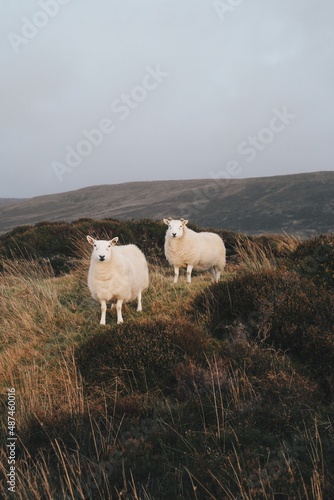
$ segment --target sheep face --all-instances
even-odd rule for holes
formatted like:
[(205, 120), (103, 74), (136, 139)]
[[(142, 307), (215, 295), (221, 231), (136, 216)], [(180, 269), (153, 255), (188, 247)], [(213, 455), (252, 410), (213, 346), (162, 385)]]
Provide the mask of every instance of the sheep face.
[(118, 240), (118, 236), (109, 241), (103, 240), (96, 240), (90, 236), (87, 237), (88, 242), (92, 245), (93, 249), (92, 257), (98, 262), (108, 262), (111, 257), (112, 246), (116, 245)]
[(163, 220), (166, 225), (168, 226), (167, 235), (171, 238), (178, 238), (182, 237), (184, 228), (188, 222), (188, 220), (184, 220), (182, 217), (180, 220), (166, 219)]

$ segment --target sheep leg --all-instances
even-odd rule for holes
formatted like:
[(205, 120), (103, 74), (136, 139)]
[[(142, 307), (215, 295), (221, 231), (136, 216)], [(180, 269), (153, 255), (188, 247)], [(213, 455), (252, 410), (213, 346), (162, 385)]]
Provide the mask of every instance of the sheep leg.
[(107, 307), (106, 302), (107, 301), (103, 300), (101, 302), (101, 318), (100, 323), (101, 325), (105, 325), (106, 323), (106, 311)]
[(178, 281), (179, 273), (179, 267), (174, 266), (174, 283), (175, 285)]
[(187, 282), (190, 283), (191, 283), (191, 274), (193, 269), (193, 265), (188, 264), (187, 267), (186, 276), (187, 274)]
[(118, 299), (116, 304), (117, 316), (117, 324), (119, 324), (123, 323), (122, 310), (123, 299)]
[(141, 289), (138, 294), (138, 298), (137, 311), (140, 311), (138, 312), (142, 311), (142, 294)]
[(212, 266), (209, 271), (210, 271), (211, 277), (212, 278), (212, 282), (218, 282), (220, 278), (220, 272), (217, 267), (213, 266)]

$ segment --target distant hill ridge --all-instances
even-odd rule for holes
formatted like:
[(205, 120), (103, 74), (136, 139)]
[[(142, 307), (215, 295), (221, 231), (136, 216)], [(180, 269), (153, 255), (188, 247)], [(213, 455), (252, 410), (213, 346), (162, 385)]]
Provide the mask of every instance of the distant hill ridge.
[(245, 179), (203, 179), (133, 182), (109, 185), (93, 186), (59, 194), (40, 196), (23, 200), (12, 200), (0, 199), (0, 232), (5, 232), (19, 225), (34, 224), (41, 221), (64, 221), (69, 222), (84, 217), (96, 219), (109, 218), (125, 219), (140, 218), (161, 219), (168, 216), (189, 218), (193, 223), (205, 227), (220, 228), (252, 234), (269, 233), (297, 233), (305, 237), (334, 231), (334, 172), (320, 172)]

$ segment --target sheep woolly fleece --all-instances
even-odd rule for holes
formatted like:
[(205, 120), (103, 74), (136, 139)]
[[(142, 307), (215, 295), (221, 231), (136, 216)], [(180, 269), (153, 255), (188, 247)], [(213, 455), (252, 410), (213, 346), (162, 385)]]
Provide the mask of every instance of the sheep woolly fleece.
[(183, 266), (187, 266), (187, 281), (191, 283), (191, 273), (193, 268), (200, 271), (210, 270), (214, 281), (219, 281), (221, 271), (223, 271), (226, 263), (226, 249), (223, 241), (217, 234), (210, 232), (201, 232), (197, 233), (186, 226), (189, 221), (182, 219), (178, 220), (168, 219), (164, 219), (164, 223), (168, 225), (168, 229), (165, 238), (165, 255), (170, 264), (174, 266), (175, 274), (174, 282), (176, 283), (178, 279), (179, 268)]
[(141, 311), (141, 292), (149, 286), (149, 277), (147, 261), (144, 255), (138, 247), (132, 244), (121, 246), (115, 246), (118, 240), (117, 237), (110, 241), (100, 240), (95, 240), (91, 237), (87, 235), (87, 239), (93, 248), (88, 275), (88, 286), (92, 296), (96, 300), (100, 301), (102, 314), (100, 323), (105, 325), (105, 316), (106, 302), (112, 301), (116, 301), (117, 315), (117, 323), (123, 322), (121, 310), (123, 301), (128, 302), (138, 299), (138, 306), (137, 310)]

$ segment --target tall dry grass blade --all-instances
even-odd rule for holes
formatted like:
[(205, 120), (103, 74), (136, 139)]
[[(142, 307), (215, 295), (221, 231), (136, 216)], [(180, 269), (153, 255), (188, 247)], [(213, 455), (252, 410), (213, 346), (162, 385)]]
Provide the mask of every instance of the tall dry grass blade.
[[(209, 368), (210, 374), (211, 388), (216, 421), (217, 431), (217, 438), (220, 440), (222, 432), (225, 426), (225, 414), (223, 398), (220, 379), (221, 375), (218, 365), (216, 355), (214, 355), (213, 362), (213, 367), (211, 362), (205, 353), (205, 357)], [(218, 392), (218, 398), (217, 395), (217, 390)]]
[(210, 491), (191, 473), (187, 467), (184, 467), (184, 468), (189, 476), (192, 486), (194, 494), (196, 499), (198, 498), (197, 493), (197, 488), (194, 482), (195, 480), (197, 484), (198, 483), (208, 496), (207, 498), (211, 498), (215, 500), (216, 500), (216, 497), (210, 493)]
[(71, 498), (73, 500), (75, 500), (74, 492), (73, 491), (72, 482), (69, 476), (68, 470), (69, 470), (68, 464), (66, 464), (65, 459), (64, 453), (62, 451), (60, 447), (57, 439), (55, 439), (53, 444), (53, 448), (54, 448), (58, 455), (58, 457), (60, 457), (63, 468), (64, 474), (66, 480), (66, 484), (70, 492)]

